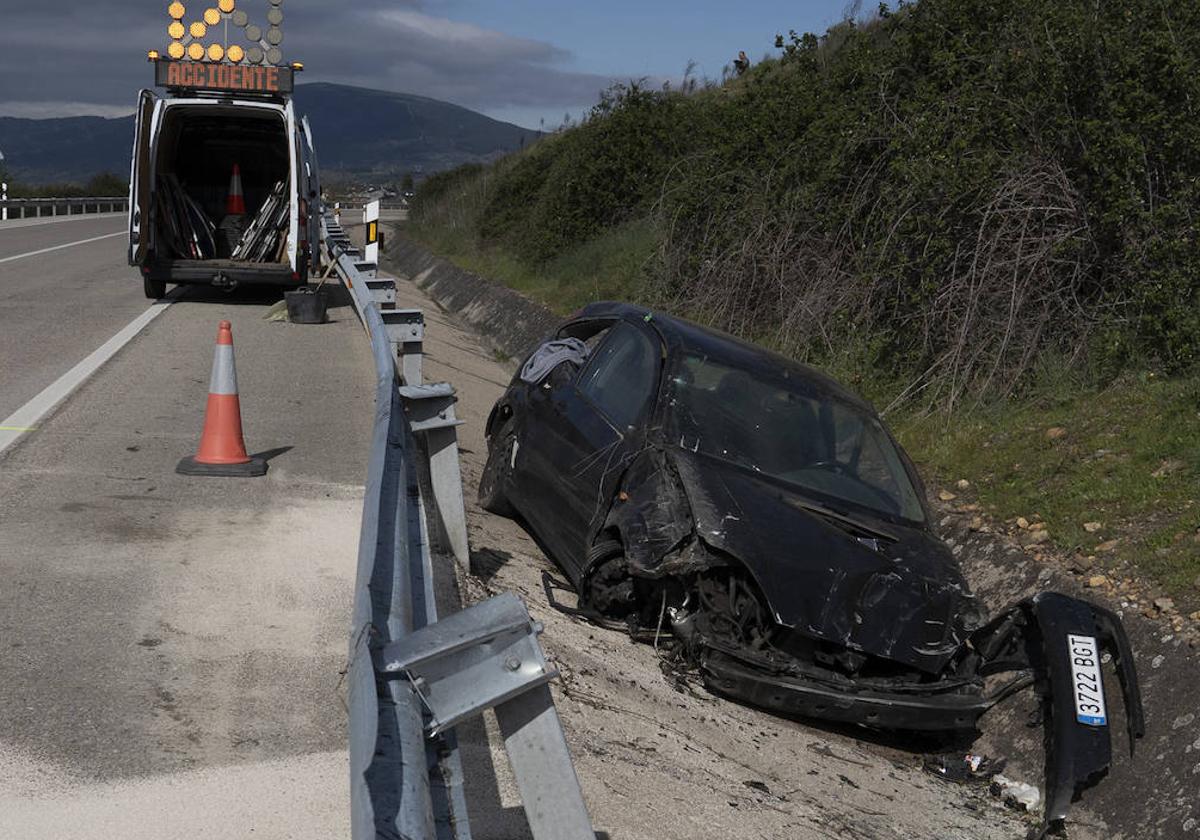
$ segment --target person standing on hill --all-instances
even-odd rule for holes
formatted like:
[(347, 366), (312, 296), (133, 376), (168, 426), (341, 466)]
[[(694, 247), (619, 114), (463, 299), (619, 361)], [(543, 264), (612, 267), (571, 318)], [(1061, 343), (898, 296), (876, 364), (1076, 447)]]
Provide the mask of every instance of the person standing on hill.
[(750, 62), (744, 50), (739, 52), (738, 57), (734, 60), (733, 65), (738, 76), (740, 76), (746, 72), (750, 66)]

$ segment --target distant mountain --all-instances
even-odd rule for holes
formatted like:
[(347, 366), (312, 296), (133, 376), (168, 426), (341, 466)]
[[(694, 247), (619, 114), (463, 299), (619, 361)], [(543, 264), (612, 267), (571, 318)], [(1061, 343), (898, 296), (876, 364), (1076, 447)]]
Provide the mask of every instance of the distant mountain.
[(467, 108), (420, 96), (321, 83), (298, 86), (295, 96), (297, 113), (307, 114), (314, 134), (321, 170), (352, 173), (358, 175), (412, 171), (432, 172), (469, 162), (492, 160), (540, 137), (539, 132), (489, 118)]
[(35, 184), (70, 181), (83, 182), (102, 172), (112, 172), (128, 178), (132, 145), (133, 117), (110, 119), (98, 117), (79, 117), (52, 119), (31, 119), (0, 117), (0, 149), (5, 155), (5, 163), (12, 179)]
[[(323, 172), (363, 177), (394, 175), (409, 171), (429, 173), (468, 162), (490, 160), (538, 138), (539, 132), (501, 122), (462, 107), (426, 97), (323, 83), (298, 85), (295, 96), (297, 114), (308, 114)], [(0, 146), (13, 179), (29, 183), (83, 181), (105, 170), (127, 176), (132, 143), (133, 116), (121, 118), (79, 117), (40, 120), (0, 117)]]

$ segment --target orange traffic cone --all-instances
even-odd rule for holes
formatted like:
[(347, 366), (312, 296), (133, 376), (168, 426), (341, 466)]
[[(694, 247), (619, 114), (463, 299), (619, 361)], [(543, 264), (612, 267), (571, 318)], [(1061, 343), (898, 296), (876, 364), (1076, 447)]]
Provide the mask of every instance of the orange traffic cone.
[(195, 456), (182, 459), (177, 467), (176, 472), (186, 475), (247, 477), (264, 475), (267, 471), (267, 462), (261, 458), (252, 458), (247, 454), (243, 438), (231, 326), (230, 321), (221, 321), (218, 330), (214, 362), (203, 430), (199, 450)]
[(235, 163), (232, 171), (226, 210), (227, 215), (244, 215), (246, 211), (239, 165)]

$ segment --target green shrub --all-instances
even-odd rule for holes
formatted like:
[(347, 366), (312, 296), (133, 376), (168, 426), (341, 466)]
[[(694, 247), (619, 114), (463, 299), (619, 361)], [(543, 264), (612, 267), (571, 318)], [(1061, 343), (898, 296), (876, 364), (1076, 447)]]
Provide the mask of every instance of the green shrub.
[(438, 176), (423, 184), (413, 219), (426, 233), (449, 227), (536, 270), (640, 218), (661, 240), (630, 297), (672, 308), (818, 362), (861, 371), (862, 380), (897, 383), (904, 395), (944, 407), (1021, 388), (1044, 357), (1111, 376), (1136, 359), (1173, 372), (1194, 366), (1200, 354), (1200, 264), (1195, 221), (1200, 173), (1200, 4), (1137, 0), (1119, 4), (1063, 0), (924, 0), (881, 11), (870, 24), (841, 23), (824, 36), (779, 37), (780, 56), (723, 85), (685, 93), (632, 83), (609, 90), (585, 121), (495, 165)]

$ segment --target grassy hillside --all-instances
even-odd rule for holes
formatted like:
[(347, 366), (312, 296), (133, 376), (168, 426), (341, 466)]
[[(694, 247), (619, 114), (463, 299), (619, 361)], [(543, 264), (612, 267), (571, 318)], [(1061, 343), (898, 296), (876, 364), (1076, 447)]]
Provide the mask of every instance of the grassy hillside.
[[(1200, 476), (1196, 368), (1200, 347), (1200, 265), (1196, 214), (1200, 206), (1200, 3), (954, 0), (924, 0), (816, 35), (781, 36), (778, 56), (730, 82), (663, 91), (632, 84), (610, 90), (583, 123), (496, 163), (448, 172), (424, 184), (413, 212), (412, 235), (463, 264), (504, 280), (565, 311), (596, 297), (632, 298), (697, 318), (831, 369), (890, 412), (918, 456), (945, 479), (969, 478), (983, 500), (1006, 518), (1041, 513), (1058, 545), (1089, 555), (1115, 527), (1129, 533), (1101, 552), (1100, 563), (1134, 562), (1178, 593), (1192, 586), (1200, 569), (1194, 502)], [(1061, 426), (1066, 436), (1047, 439), (1044, 431)]]

